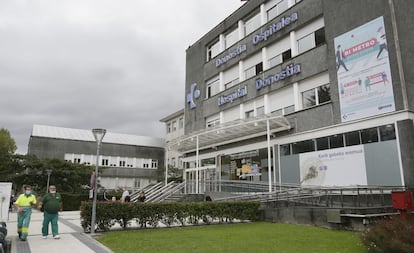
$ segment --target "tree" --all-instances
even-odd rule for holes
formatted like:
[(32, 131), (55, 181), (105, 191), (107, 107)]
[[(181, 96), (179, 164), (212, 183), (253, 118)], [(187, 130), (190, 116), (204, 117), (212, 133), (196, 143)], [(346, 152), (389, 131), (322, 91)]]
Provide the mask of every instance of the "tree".
[(0, 181), (7, 181), (9, 180), (9, 176), (13, 173), (12, 162), (13, 164), (13, 156), (17, 148), (16, 144), (14, 140), (11, 136), (8, 130), (4, 128), (1, 128), (0, 131)]
[(90, 173), (93, 168), (86, 165), (67, 162), (61, 159), (38, 159), (37, 157), (30, 155), (15, 155), (12, 160), (10, 171), (14, 171), (8, 175), (8, 181), (12, 182), (16, 190), (20, 190), (24, 184), (31, 185), (34, 190), (42, 194), (46, 192), (48, 176), (47, 170), (51, 171), (49, 185), (56, 185), (59, 192), (77, 193), (86, 192), (84, 185), (89, 185)]
[(0, 156), (3, 157), (3, 155), (10, 156), (14, 154), (17, 148), (16, 144), (14, 140), (11, 136), (9, 131), (7, 129), (3, 128), (1, 128), (0, 131)]

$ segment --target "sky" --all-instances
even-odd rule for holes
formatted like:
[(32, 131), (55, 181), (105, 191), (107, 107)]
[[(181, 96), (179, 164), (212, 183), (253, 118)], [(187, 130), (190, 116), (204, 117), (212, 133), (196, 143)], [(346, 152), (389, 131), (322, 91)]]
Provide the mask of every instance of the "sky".
[(185, 50), (244, 3), (238, 0), (41, 0), (0, 0), (0, 127), (9, 130), (18, 147), (17, 153), (26, 154), (28, 142), (34, 124), (82, 129), (103, 128), (114, 133), (161, 137), (165, 137), (165, 126), (159, 120), (183, 108), (185, 104)]

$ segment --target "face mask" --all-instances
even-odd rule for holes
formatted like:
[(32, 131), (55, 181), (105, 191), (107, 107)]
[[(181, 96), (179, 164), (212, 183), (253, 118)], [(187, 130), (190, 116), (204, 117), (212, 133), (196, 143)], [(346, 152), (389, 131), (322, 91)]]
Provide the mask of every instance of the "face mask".
[(55, 192), (56, 194), (56, 190), (50, 190), (50, 193), (54, 194)]
[(25, 190), (26, 195), (30, 195), (31, 193), (30, 189), (29, 191), (28, 189), (26, 192)]

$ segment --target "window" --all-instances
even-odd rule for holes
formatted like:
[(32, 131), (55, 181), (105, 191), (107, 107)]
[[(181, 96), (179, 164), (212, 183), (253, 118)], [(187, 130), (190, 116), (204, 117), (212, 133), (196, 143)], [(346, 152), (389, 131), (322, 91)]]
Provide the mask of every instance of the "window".
[(207, 61), (211, 60), (212, 59), (219, 54), (220, 50), (220, 44), (218, 40), (207, 46)]
[(316, 105), (316, 100), (315, 89), (311, 89), (311, 90), (306, 91), (302, 93), (302, 100), (303, 108), (306, 108), (311, 107)]
[(344, 147), (344, 143), (343, 136), (342, 134), (337, 134), (339, 135), (334, 135), (329, 137), (330, 147), (331, 149), (334, 148)]
[(291, 49), (287, 50), (282, 53), (282, 58), (283, 62), (284, 62), (292, 58), (291, 53)]
[(76, 163), (80, 164), (81, 163), (81, 159), (79, 158), (74, 158), (74, 163)]
[(283, 54), (279, 54), (279, 55), (273, 57), (269, 59), (269, 64), (270, 68), (278, 65), (282, 63), (283, 62), (282, 55)]
[(315, 32), (315, 42), (316, 46), (318, 46), (325, 43), (326, 42), (325, 38), (325, 34), (324, 27), (321, 28), (316, 31)]
[(315, 151), (315, 145), (313, 140), (308, 140), (304, 141), (298, 142), (292, 144), (292, 152), (293, 154), (297, 154), (302, 153)]
[(380, 136), (380, 140), (383, 141), (393, 140), (396, 139), (395, 129), (394, 124), (388, 124), (390, 125), (380, 126), (379, 128)]
[(258, 107), (256, 110), (256, 116), (260, 116), (265, 114), (264, 111), (264, 106), (260, 106), (262, 107)]
[(346, 146), (359, 145), (361, 143), (360, 140), (360, 135), (359, 131), (355, 131), (351, 132), (345, 133), (345, 138)]
[(206, 98), (209, 98), (213, 96), (219, 92), (219, 88), (220, 82), (218, 77), (215, 77), (207, 82), (206, 87)]
[(119, 161), (119, 166), (121, 167), (125, 167), (126, 165), (126, 161)]
[(108, 166), (109, 162), (109, 160), (107, 159), (102, 159), (102, 166)]
[(258, 74), (263, 72), (263, 63), (261, 62), (259, 63), (254, 66), (247, 69), (246, 68), (245, 75), (245, 79), (248, 79), (257, 75)]
[(254, 117), (254, 110), (249, 110), (251, 111), (246, 111), (245, 114), (245, 118), (247, 119), (253, 117)]
[(329, 141), (328, 137), (323, 137), (321, 138), (317, 138), (316, 140), (316, 144), (317, 150), (324, 150), (329, 149)]
[(260, 27), (260, 13), (259, 13), (254, 16), (246, 21), (245, 24), (244, 29), (245, 27), (245, 34), (246, 36), (253, 32), (254, 31), (258, 28)]
[(282, 144), (284, 145), (280, 145), (280, 155), (282, 156), (286, 156), (291, 155), (291, 145), (289, 144)]
[(361, 130), (361, 135), (362, 143), (364, 144), (369, 143), (378, 142), (378, 132), (377, 128), (368, 128), (370, 129), (365, 129)]
[(298, 40), (298, 52), (299, 54), (309, 50), (315, 47), (315, 39), (314, 32), (303, 37)]
[(229, 82), (224, 85), (225, 87), (225, 89), (231, 88), (232, 87), (239, 83), (239, 78), (237, 78)]
[(140, 184), (141, 180), (142, 179), (137, 178), (136, 177), (135, 182), (134, 184), (136, 189), (140, 189), (141, 187), (141, 182)]
[(284, 0), (280, 1), (273, 7), (267, 11), (268, 21), (269, 21), (273, 19), (289, 8), (288, 4), (288, 0)]
[(143, 168), (149, 168), (149, 164), (147, 163), (143, 163)]
[(331, 100), (330, 95), (330, 87), (328, 83), (327, 85), (325, 85), (302, 92), (302, 102), (303, 108), (307, 108), (327, 102)]
[(175, 119), (172, 123), (172, 132), (175, 132), (177, 129), (177, 122)]
[(179, 129), (182, 129), (184, 126), (184, 119), (183, 118), (179, 118), (179, 127), (178, 125)]
[(291, 49), (285, 51), (284, 52), (269, 59), (269, 64), (270, 68), (278, 65), (290, 59), (291, 59)]
[(276, 110), (271, 112), (271, 115), (278, 116), (284, 115), (283, 114), (283, 109), (278, 109)]
[(325, 37), (325, 35), (324, 26), (316, 31), (309, 34), (299, 39), (298, 40), (298, 52), (299, 54), (309, 50), (326, 42)]
[(226, 49), (230, 47), (235, 44), (238, 40), (238, 30), (237, 28), (233, 30), (225, 35), (225, 47)]
[(152, 168), (158, 168), (158, 160), (152, 160), (151, 167)]
[(331, 100), (330, 93), (330, 85), (328, 84), (326, 85), (324, 85), (317, 88), (317, 92), (318, 104), (324, 103), (329, 101)]
[(220, 124), (220, 119), (214, 119), (209, 121), (208, 121), (206, 125), (207, 128), (213, 127)]
[(283, 115), (288, 115), (286, 114), (294, 113), (295, 111), (295, 106), (293, 105), (285, 107), (283, 109)]
[(171, 133), (171, 123), (168, 123), (167, 126), (167, 133)]

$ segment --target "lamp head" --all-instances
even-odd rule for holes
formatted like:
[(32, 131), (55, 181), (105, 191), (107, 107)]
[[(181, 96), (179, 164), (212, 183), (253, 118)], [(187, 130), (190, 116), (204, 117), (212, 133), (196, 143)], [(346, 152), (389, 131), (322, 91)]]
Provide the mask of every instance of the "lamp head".
[(96, 142), (100, 143), (105, 135), (106, 131), (106, 129), (94, 128), (96, 129), (92, 129), (92, 132), (96, 141)]

